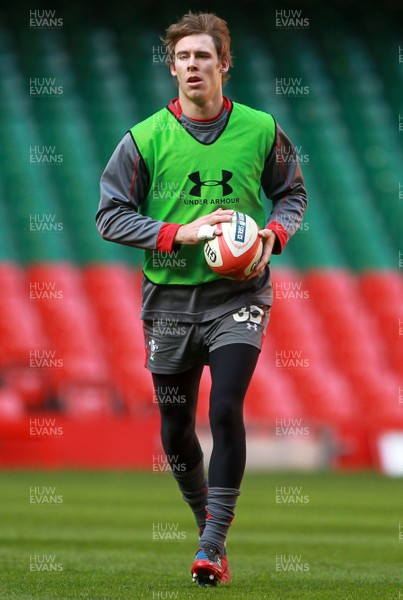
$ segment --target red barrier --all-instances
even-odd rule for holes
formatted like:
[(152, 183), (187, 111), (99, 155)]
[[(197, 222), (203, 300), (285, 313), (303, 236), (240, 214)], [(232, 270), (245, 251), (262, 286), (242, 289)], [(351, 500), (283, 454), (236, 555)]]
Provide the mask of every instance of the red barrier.
[(4, 468), (46, 468), (50, 469), (67, 468), (100, 468), (151, 469), (154, 458), (162, 453), (159, 432), (159, 417), (156, 410), (155, 414), (137, 419), (124, 417), (120, 418), (114, 417), (90, 419), (73, 419), (54, 413), (42, 413), (38, 416), (32, 416), (0, 423), (0, 466)]

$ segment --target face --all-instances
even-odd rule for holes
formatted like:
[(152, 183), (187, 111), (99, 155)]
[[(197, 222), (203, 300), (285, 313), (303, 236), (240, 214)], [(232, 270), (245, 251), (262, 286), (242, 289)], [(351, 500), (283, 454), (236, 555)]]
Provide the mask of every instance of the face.
[(178, 41), (175, 47), (175, 52), (174, 63), (170, 65), (170, 69), (173, 76), (176, 76), (179, 86), (180, 97), (184, 96), (189, 100), (198, 104), (204, 104), (218, 95), (222, 96), (222, 73), (228, 71), (229, 66), (227, 61), (220, 61), (212, 37), (207, 34), (196, 34), (187, 36)]

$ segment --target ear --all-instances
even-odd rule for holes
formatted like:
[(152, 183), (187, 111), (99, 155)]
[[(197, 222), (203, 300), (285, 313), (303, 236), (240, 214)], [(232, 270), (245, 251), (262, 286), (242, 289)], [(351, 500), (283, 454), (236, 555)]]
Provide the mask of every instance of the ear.
[(227, 60), (223, 60), (221, 63), (220, 70), (223, 74), (224, 73), (228, 72), (229, 68), (229, 61)]
[(172, 61), (169, 65), (169, 70), (170, 68), (171, 75), (175, 77), (177, 74), (175, 67), (174, 61), (173, 63)]

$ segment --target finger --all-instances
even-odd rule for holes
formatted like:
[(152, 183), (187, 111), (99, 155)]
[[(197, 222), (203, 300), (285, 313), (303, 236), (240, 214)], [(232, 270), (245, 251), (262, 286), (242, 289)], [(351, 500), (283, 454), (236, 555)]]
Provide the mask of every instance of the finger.
[(258, 264), (253, 272), (248, 278), (249, 279), (253, 277), (262, 275), (266, 267), (269, 262), (271, 255), (272, 247), (265, 244), (264, 249), (262, 255)]
[(216, 214), (214, 213), (208, 216), (208, 223), (211, 224), (217, 224), (221, 222), (230, 222), (232, 219), (233, 215), (227, 214)]
[(225, 209), (221, 207), (220, 207), (215, 211), (211, 214), (217, 213), (219, 212), (221, 214), (225, 213), (233, 215), (235, 211), (232, 209)]
[(270, 237), (275, 235), (275, 233), (271, 230), (267, 229), (263, 229), (258, 232), (258, 235), (262, 238), (267, 239)]
[(270, 259), (272, 251), (272, 245), (270, 244), (266, 244), (263, 249), (263, 252), (259, 262), (256, 268), (256, 270), (263, 270), (268, 263)]
[(204, 224), (199, 227), (199, 228), (197, 232), (197, 238), (200, 240), (210, 240), (214, 238), (216, 234), (216, 227), (213, 225), (208, 224)]
[(233, 218), (234, 214), (234, 211), (233, 210), (225, 209), (218, 209), (212, 213), (210, 213), (209, 217), (221, 217), (226, 216), (230, 218)]
[(258, 275), (262, 274), (269, 261), (270, 256), (263, 258), (263, 256), (256, 267), (255, 272)]
[(251, 279), (254, 277), (261, 276), (263, 273), (269, 261), (265, 261), (265, 262), (260, 261), (256, 268), (255, 269), (246, 279)]
[(250, 279), (254, 277), (262, 275), (269, 261), (270, 256), (266, 259), (267, 258), (263, 259), (263, 255), (262, 257), (254, 270), (246, 279)]
[(262, 258), (263, 258), (267, 255), (268, 251), (270, 256), (271, 253), (275, 243), (276, 235), (272, 232), (268, 230), (267, 229), (268, 235), (265, 234), (261, 236), (263, 245), (263, 249)]

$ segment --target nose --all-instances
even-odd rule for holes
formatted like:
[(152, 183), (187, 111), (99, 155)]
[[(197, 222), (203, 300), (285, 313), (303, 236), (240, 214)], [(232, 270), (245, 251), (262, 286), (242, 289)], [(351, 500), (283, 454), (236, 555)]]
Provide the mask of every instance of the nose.
[(188, 60), (188, 64), (187, 66), (188, 70), (193, 70), (197, 69), (197, 64), (195, 56), (193, 53), (191, 53)]

